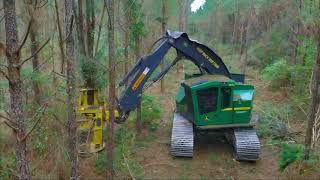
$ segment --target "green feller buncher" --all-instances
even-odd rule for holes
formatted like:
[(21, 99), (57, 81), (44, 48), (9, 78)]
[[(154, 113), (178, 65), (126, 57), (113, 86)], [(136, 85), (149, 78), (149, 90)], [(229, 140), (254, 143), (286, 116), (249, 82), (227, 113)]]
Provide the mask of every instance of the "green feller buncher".
[[(244, 75), (230, 73), (228, 69), (221, 59), (213, 50), (198, 42), (190, 39), (186, 33), (180, 32), (173, 32), (167, 31), (166, 35), (158, 40), (158, 45), (151, 54), (143, 57), (138, 61), (119, 83), (120, 87), (128, 81), (128, 85), (118, 100), (117, 112), (119, 113), (119, 121), (125, 121), (129, 115), (130, 111), (134, 110), (141, 99), (142, 91), (153, 83), (159, 80), (181, 59), (190, 60), (199, 68), (199, 72), (193, 75), (182, 82), (176, 97), (176, 111), (174, 115), (171, 140), (171, 155), (176, 156), (193, 157), (194, 138), (195, 132), (206, 131), (216, 131), (223, 132), (231, 138), (234, 149), (235, 160), (258, 161), (260, 154), (260, 142), (254, 127), (257, 122), (257, 118), (252, 115), (252, 111), (254, 88), (252, 85), (244, 84)], [(176, 49), (176, 58), (159, 73), (151, 77), (156, 68), (160, 65), (164, 57), (171, 48)]]

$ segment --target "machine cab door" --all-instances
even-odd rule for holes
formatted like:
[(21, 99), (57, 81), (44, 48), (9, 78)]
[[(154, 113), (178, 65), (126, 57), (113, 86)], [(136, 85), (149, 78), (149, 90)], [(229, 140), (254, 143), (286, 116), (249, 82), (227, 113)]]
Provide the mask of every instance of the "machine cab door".
[(220, 105), (221, 107), (219, 115), (219, 119), (225, 123), (228, 124), (233, 123), (233, 104), (232, 102), (233, 96), (231, 87), (227, 86), (220, 88), (220, 95), (221, 101)]
[(232, 110), (232, 100), (231, 102), (232, 93), (231, 89), (227, 87), (228, 88), (223, 88), (216, 86), (218, 87), (212, 87), (204, 89), (197, 90), (197, 99), (197, 103), (196, 103), (199, 109), (200, 120), (199, 123), (201, 125), (215, 125), (228, 124), (232, 123), (232, 112), (230, 111), (223, 111), (223, 107), (224, 108), (228, 110)]
[(233, 120), (235, 124), (240, 124), (249, 123), (251, 119), (252, 103), (253, 101), (254, 87), (250, 85), (246, 86), (242, 86), (236, 87), (233, 89)]

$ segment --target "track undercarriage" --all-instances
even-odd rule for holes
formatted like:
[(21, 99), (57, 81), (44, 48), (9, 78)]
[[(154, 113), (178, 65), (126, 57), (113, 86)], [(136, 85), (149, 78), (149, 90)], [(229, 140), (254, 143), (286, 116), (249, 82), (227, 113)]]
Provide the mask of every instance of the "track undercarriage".
[[(255, 161), (259, 160), (260, 152), (260, 142), (255, 129), (252, 127), (242, 127), (240, 128), (231, 128), (229, 132), (229, 136), (231, 137), (235, 159), (239, 161)], [(172, 156), (181, 157), (193, 157), (194, 141), (194, 131), (193, 124), (189, 121), (179, 114), (175, 113), (173, 123), (171, 141), (171, 147), (170, 151)]]

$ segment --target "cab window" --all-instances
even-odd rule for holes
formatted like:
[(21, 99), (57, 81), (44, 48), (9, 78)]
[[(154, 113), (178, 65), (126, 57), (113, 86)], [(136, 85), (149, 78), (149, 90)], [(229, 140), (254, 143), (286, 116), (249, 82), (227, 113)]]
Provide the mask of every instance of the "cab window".
[(218, 88), (214, 87), (215, 88), (211, 88), (200, 90), (197, 91), (197, 97), (200, 114), (205, 114), (211, 112), (213, 112), (217, 110), (218, 90)]
[(234, 92), (234, 96), (233, 101), (237, 101), (239, 100), (246, 101), (250, 101), (254, 98), (253, 97), (254, 90), (252, 89), (248, 90), (235, 90)]

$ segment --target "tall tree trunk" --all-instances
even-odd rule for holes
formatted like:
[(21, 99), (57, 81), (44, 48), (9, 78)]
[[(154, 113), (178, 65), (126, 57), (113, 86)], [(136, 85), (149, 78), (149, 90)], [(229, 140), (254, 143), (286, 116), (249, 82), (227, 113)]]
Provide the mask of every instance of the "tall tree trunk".
[(239, 23), (241, 24), (240, 35), (240, 47), (239, 58), (239, 62), (242, 62), (242, 57), (244, 50), (245, 42), (244, 44), (245, 38), (245, 31), (246, 33), (245, 28), (245, 19), (244, 19)]
[[(128, 73), (129, 69), (129, 30), (127, 27), (125, 33), (124, 48), (124, 60), (125, 58), (124, 67), (124, 74), (126, 75)], [(128, 82), (126, 80), (125, 85), (126, 88), (128, 86)], [(127, 23), (129, 23), (128, 21)]]
[[(77, 30), (78, 44), (79, 42), (81, 56), (84, 56), (81, 58), (85, 58), (86, 57), (85, 40), (85, 36), (84, 31), (85, 33), (84, 26), (83, 9), (83, 0), (78, 0), (78, 14), (77, 14), (75, 19), (77, 26)], [(75, 9), (74, 12), (76, 12)]]
[(296, 14), (294, 14), (295, 17), (293, 21), (293, 25), (292, 25), (294, 30), (292, 34), (293, 53), (292, 53), (291, 57), (291, 61), (290, 61), (292, 65), (296, 65), (297, 64), (297, 60), (298, 50), (299, 42), (297, 37), (299, 36), (300, 32), (300, 22), (299, 17), (301, 12), (302, 6), (302, 0), (299, 0), (299, 3), (298, 8)]
[[(180, 0), (178, 1), (180, 5), (179, 6), (179, 31), (187, 32), (188, 18), (188, 12), (190, 1), (191, 0)], [(184, 67), (183, 62), (181, 62), (177, 64), (177, 74), (179, 74), (183, 73), (184, 69)]]
[[(125, 25), (124, 40), (124, 75), (126, 75), (128, 73), (129, 69), (129, 48), (130, 32), (130, 28), (132, 20), (131, 13), (130, 9), (129, 9), (131, 5), (129, 0), (125, 0), (124, 2), (123, 0), (123, 10), (125, 13), (125, 18), (124, 16), (125, 21)], [(125, 82), (125, 87), (129, 86), (128, 85), (128, 81)]]
[(94, 0), (86, 0), (86, 18), (87, 36), (87, 43), (88, 57), (92, 59), (93, 59), (93, 55), (94, 41), (94, 37), (95, 19)]
[(254, 9), (254, 4), (253, 0), (250, 0), (249, 4), (250, 3), (248, 11), (247, 20), (247, 24), (245, 32), (245, 35), (244, 40), (245, 38), (244, 47), (244, 57), (242, 63), (242, 73), (245, 74), (246, 72), (247, 62), (248, 52), (248, 48), (251, 43), (252, 35), (252, 30), (254, 14), (255, 10)]
[(66, 52), (67, 74), (67, 91), (68, 97), (67, 101), (68, 107), (68, 124), (69, 146), (69, 155), (71, 162), (71, 179), (78, 179), (78, 146), (77, 133), (76, 110), (76, 84), (75, 67), (74, 46), (75, 48), (74, 37), (73, 25), (74, 17), (74, 13), (73, 11), (75, 4), (74, 0), (65, 0), (65, 34), (67, 35), (65, 45), (66, 43)]
[(312, 140), (312, 129), (314, 125), (317, 110), (319, 106), (319, 93), (318, 95), (319, 90), (320, 72), (320, 29), (318, 26), (317, 35), (316, 33), (317, 39), (317, 58), (313, 68), (313, 70), (311, 82), (311, 97), (309, 107), (309, 116), (305, 139), (305, 146), (304, 159), (307, 160), (309, 159), (310, 155)]
[(62, 29), (61, 27), (59, 15), (59, 10), (57, 0), (55, 0), (55, 9), (57, 25), (58, 29), (59, 37), (59, 46), (61, 59), (61, 63), (60, 70), (61, 74), (64, 74), (64, 71), (65, 57), (63, 45)]
[(18, 36), (16, 20), (15, 4), (15, 0), (4, 0), (3, 3), (5, 23), (6, 39), (6, 52), (8, 68), (9, 91), (10, 93), (10, 102), (11, 106), (10, 113), (12, 120), (16, 125), (16, 129), (14, 133), (16, 137), (16, 147), (17, 169), (17, 174), (19, 179), (31, 179), (30, 171), (29, 170), (27, 157), (26, 136), (26, 131), (24, 115), (23, 108), (23, 99), (22, 86), (22, 82), (20, 78), (20, 51), (18, 45)]
[[(38, 75), (40, 75), (39, 64), (39, 58), (37, 53), (35, 52), (38, 50), (39, 46), (39, 44), (36, 38), (37, 32), (36, 24), (36, 20), (33, 20), (33, 24), (30, 30), (31, 49), (31, 55), (35, 54), (34, 55), (32, 59), (33, 72)], [(41, 105), (41, 93), (39, 81), (38, 83), (37, 80), (33, 79), (32, 82), (33, 91), (34, 95), (34, 101), (35, 107)]]
[[(142, 120), (141, 113), (142, 115), (141, 109), (141, 105), (142, 95), (141, 93), (141, 98), (138, 103), (137, 105), (136, 114), (137, 114), (136, 121), (136, 129), (138, 137), (141, 135), (142, 124)], [(135, 55), (137, 60), (141, 59), (140, 58), (140, 53), (141, 43), (140, 36), (136, 37), (135, 38)]]
[(108, 52), (109, 60), (109, 83), (110, 81), (109, 88), (109, 119), (108, 128), (107, 149), (107, 162), (108, 160), (107, 167), (107, 179), (112, 180), (113, 178), (113, 135), (115, 116), (114, 112), (115, 108), (115, 100), (116, 96), (115, 83), (116, 79), (115, 56), (115, 50), (114, 23), (114, 1), (112, 0), (108, 0), (107, 7), (109, 17), (108, 26), (108, 48), (109, 54)]
[[(167, 0), (162, 0), (162, 19), (161, 32), (164, 37), (166, 32), (167, 16)], [(165, 85), (164, 78), (162, 78), (160, 82), (160, 87), (161, 93), (164, 93), (165, 91)], [(164, 67), (164, 62), (161, 62), (161, 68), (163, 71)]]

